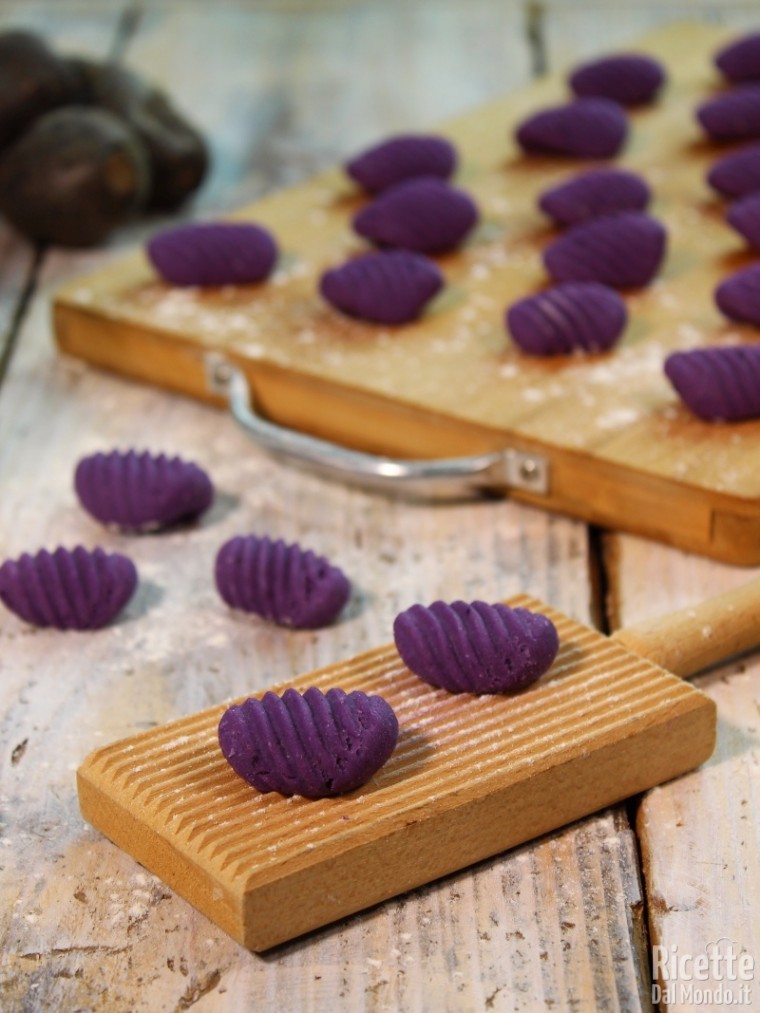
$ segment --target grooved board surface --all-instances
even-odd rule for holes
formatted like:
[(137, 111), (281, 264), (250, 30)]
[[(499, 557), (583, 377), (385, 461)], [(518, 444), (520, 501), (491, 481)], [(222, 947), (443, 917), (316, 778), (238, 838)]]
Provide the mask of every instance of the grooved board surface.
[(390, 760), (367, 785), (343, 797), (318, 802), (257, 792), (236, 776), (219, 751), (216, 729), (225, 704), (99, 750), (85, 761), (78, 774), (80, 805), (86, 818), (246, 946), (264, 949), (567, 823), (696, 766), (711, 754), (715, 730), (714, 705), (693, 687), (533, 599), (522, 596), (509, 604), (543, 610), (557, 625), (562, 648), (547, 676), (527, 691), (511, 696), (456, 696), (428, 686), (405, 668), (392, 645), (301, 677), (289, 684), (301, 689), (313, 685), (382, 694), (395, 709), (401, 726), (398, 745)]
[(543, 188), (590, 165), (579, 161), (520, 157), (510, 139), (514, 124), (529, 112), (567, 96), (562, 78), (549, 78), (446, 124), (441, 130), (457, 143), (462, 157), (457, 182), (476, 196), (483, 216), (479, 228), (460, 252), (439, 259), (448, 287), (419, 322), (395, 330), (353, 321), (327, 308), (316, 292), (320, 272), (365, 248), (350, 230), (351, 217), (364, 200), (337, 169), (239, 212), (273, 228), (283, 249), (279, 268), (267, 285), (202, 291), (169, 289), (157, 281), (141, 252), (67, 286), (56, 301), (55, 322), (60, 348), (97, 364), (208, 399), (202, 359), (208, 350), (222, 352), (244, 366), (262, 409), (275, 420), (355, 446), (405, 456), (449, 456), (513, 445), (545, 454), (552, 469), (549, 495), (514, 494), (585, 519), (638, 531), (685, 548), (739, 563), (760, 562), (760, 420), (730, 425), (704, 424), (681, 406), (661, 369), (669, 350), (754, 340), (754, 329), (724, 322), (711, 300), (715, 284), (749, 259), (741, 242), (723, 222), (723, 207), (703, 182), (708, 166), (725, 150), (702, 140), (693, 109), (719, 86), (709, 61), (724, 34), (710, 25), (674, 25), (653, 34), (634, 46), (664, 60), (671, 80), (659, 104), (630, 114), (631, 137), (618, 162), (645, 175), (656, 195), (651, 211), (669, 228), (669, 253), (661, 275), (646, 289), (626, 294), (631, 321), (622, 344), (610, 355), (537, 360), (518, 354), (505, 335), (503, 313), (506, 305), (546, 284), (539, 254), (554, 235), (534, 204)]

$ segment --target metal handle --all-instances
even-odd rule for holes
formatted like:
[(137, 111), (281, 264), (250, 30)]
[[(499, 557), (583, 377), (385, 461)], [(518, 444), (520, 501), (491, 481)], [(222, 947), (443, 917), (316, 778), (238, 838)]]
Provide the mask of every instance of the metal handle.
[(226, 396), (232, 415), (259, 446), (277, 456), (329, 478), (395, 495), (424, 499), (462, 499), (485, 494), (490, 491), (518, 488), (541, 494), (549, 492), (549, 463), (538, 455), (508, 449), (470, 457), (407, 460), (374, 455), (348, 449), (324, 440), (279, 425), (265, 419), (257, 413), (249, 385), (243, 372), (222, 356), (211, 352), (206, 358), (207, 383), (212, 392)]

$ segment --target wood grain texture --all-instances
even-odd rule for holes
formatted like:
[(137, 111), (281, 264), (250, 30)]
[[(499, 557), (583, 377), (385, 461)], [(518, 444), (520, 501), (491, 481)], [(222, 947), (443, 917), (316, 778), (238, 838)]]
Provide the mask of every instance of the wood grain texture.
[(142, 252), (69, 286), (55, 302), (56, 335), (62, 350), (110, 369), (208, 399), (203, 356), (209, 351), (227, 356), (247, 373), (263, 410), (277, 422), (379, 453), (432, 457), (512, 446), (545, 456), (551, 473), (548, 494), (512, 490), (517, 497), (599, 523), (640, 532), (717, 558), (748, 565), (760, 561), (760, 478), (754, 465), (760, 440), (760, 421), (718, 426), (696, 419), (679, 401), (661, 369), (668, 352), (752, 338), (753, 328), (724, 323), (712, 301), (713, 287), (743, 258), (742, 248), (720, 217), (718, 202), (710, 198), (703, 177), (717, 150), (702, 142), (692, 110), (717, 87), (709, 56), (727, 33), (701, 24), (671, 26), (634, 44), (668, 63), (670, 82), (661, 102), (632, 116), (632, 140), (619, 162), (649, 178), (657, 195), (653, 210), (669, 230), (669, 252), (662, 275), (647, 288), (627, 295), (632, 322), (622, 343), (608, 356), (541, 358), (519, 355), (504, 333), (503, 307), (545, 284), (539, 253), (552, 236), (535, 207), (536, 196), (550, 183), (582, 167), (564, 160), (520, 158), (510, 138), (513, 127), (529, 112), (561, 99), (565, 86), (561, 75), (473, 111), (443, 127), (462, 152), (459, 180), (477, 199), (484, 215), (479, 230), (460, 252), (442, 258), (448, 288), (419, 321), (394, 330), (351, 320), (326, 307), (316, 291), (320, 272), (363, 248), (350, 231), (350, 216), (362, 201), (340, 171), (328, 172), (297, 188), (275, 194), (238, 214), (271, 227), (283, 250), (279, 269), (265, 286), (179, 291), (158, 283)]

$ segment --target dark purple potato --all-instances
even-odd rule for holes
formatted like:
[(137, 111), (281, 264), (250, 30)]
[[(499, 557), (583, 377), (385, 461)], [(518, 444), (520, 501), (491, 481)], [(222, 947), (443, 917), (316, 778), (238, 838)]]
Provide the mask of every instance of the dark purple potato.
[(639, 54), (618, 54), (595, 60), (579, 67), (570, 74), (569, 83), (572, 91), (579, 97), (605, 97), (626, 106), (636, 106), (650, 103), (656, 98), (666, 79), (665, 71), (661, 63), (650, 57)]
[(379, 193), (403, 181), (420, 176), (434, 176), (446, 180), (455, 172), (457, 161), (456, 149), (446, 138), (430, 135), (419, 135), (409, 134), (395, 136), (365, 150), (346, 163), (345, 170), (352, 179), (369, 192)]
[(569, 282), (520, 300), (508, 307), (506, 318), (507, 329), (520, 349), (527, 354), (543, 356), (569, 354), (577, 351), (593, 353), (607, 351), (619, 340), (627, 321), (627, 313), (624, 301), (616, 291), (596, 282)]
[(739, 38), (723, 47), (715, 56), (715, 64), (725, 77), (732, 82), (760, 81), (760, 33), (752, 33)]
[(705, 421), (738, 421), (760, 417), (760, 345), (741, 346), (699, 348), (670, 354), (665, 362), (665, 373), (687, 407)]
[(42, 550), (33, 556), (26, 553), (16, 560), (7, 561), (0, 566), (0, 600), (12, 611), (27, 622), (40, 627), (85, 630), (101, 628), (114, 618), (132, 596), (137, 584), (137, 570), (129, 558), (119, 554), (108, 554), (98, 547), (91, 552), (78, 545), (73, 551), (60, 547), (53, 552)]
[(97, 453), (81, 459), (76, 467), (74, 482), (78, 499), (85, 510), (101, 523), (129, 530), (160, 528), (195, 518), (209, 507), (213, 498), (213, 488), (207, 474), (195, 464), (181, 459), (130, 450), (126, 452)]
[(697, 119), (711, 139), (720, 142), (748, 140), (760, 137), (760, 84), (749, 84), (738, 86), (725, 93), (700, 105), (697, 110)]
[(522, 122), (516, 132), (516, 141), (526, 153), (586, 158), (607, 158), (615, 156), (622, 147), (627, 135), (628, 127), (625, 113), (619, 104), (603, 98), (576, 99), (567, 104), (542, 110), (532, 115)]
[(218, 552), (215, 565), (215, 582), (220, 595), (230, 607), (253, 613), (280, 625), (298, 628), (316, 628), (328, 625), (336, 619), (349, 598), (351, 587), (346, 575), (326, 559), (298, 545), (251, 535), (246, 537), (235, 537), (226, 542)]
[(471, 603), (456, 601), (449, 605), (442, 601), (436, 601), (428, 607), (417, 604), (399, 614), (394, 621), (394, 639), (400, 656), (409, 669), (429, 684), (456, 693), (492, 694), (520, 690), (532, 684), (547, 671), (555, 659), (559, 645), (556, 628), (546, 616), (523, 609), (512, 609), (500, 603), (492, 605), (477, 600)]
[(651, 198), (651, 191), (646, 182), (635, 173), (619, 169), (604, 168), (587, 171), (545, 191), (539, 199), (539, 208), (559, 225), (573, 225), (594, 218), (622, 211), (644, 211)]
[(440, 291), (444, 283), (442, 274), (435, 264), (422, 255), (400, 250), (366, 254), (324, 273), (320, 281), (320, 292), (327, 302), (347, 315), (372, 322), (393, 325), (399, 325), (416, 319), (430, 300)]
[(372, 202), (357, 213), (353, 221), (354, 230), (360, 235), (379, 245), (399, 248), (426, 254), (442, 253), (459, 245), (476, 224), (478, 217), (477, 205), (468, 194), (435, 177), (424, 177), (403, 182), (385, 191)]
[(709, 171), (707, 178), (709, 185), (718, 192), (729, 198), (740, 197), (760, 189), (760, 144), (751, 144), (727, 155), (715, 162)]
[(0, 33), (0, 149), (5, 148), (40, 116), (60, 106), (81, 100), (80, 82), (64, 60), (58, 58), (47, 46), (43, 40), (30, 32), (16, 30)]
[(730, 319), (739, 322), (750, 323), (760, 327), (760, 265), (755, 264), (734, 273), (718, 285), (715, 291), (715, 300), (718, 307), (723, 314)]
[(637, 288), (648, 284), (655, 276), (664, 257), (666, 244), (666, 230), (660, 222), (640, 212), (624, 212), (619, 214), (596, 219), (574, 226), (556, 240), (544, 251), (543, 258), (547, 270), (555, 282), (582, 281), (595, 281), (617, 288)]
[(177, 286), (195, 286), (206, 287), (249, 284), (265, 280), (275, 267), (278, 254), (277, 244), (269, 231), (253, 223), (243, 222), (207, 222), (175, 226), (154, 235), (147, 244), (147, 254), (156, 270), (167, 283)]
[(760, 191), (748, 195), (734, 202), (728, 209), (726, 216), (727, 221), (747, 242), (753, 249), (760, 250)]
[(381, 697), (355, 691), (347, 694), (341, 689), (333, 688), (324, 693), (316, 687), (311, 687), (302, 694), (290, 687), (281, 696), (269, 691), (261, 699), (251, 698), (226, 710), (220, 721), (218, 734), (221, 751), (235, 772), (260, 792), (276, 791), (286, 796), (299, 795), (309, 798), (326, 798), (349, 792), (365, 784), (386, 762), (395, 748), (399, 730), (398, 721), (392, 707)]
[(0, 163), (0, 210), (16, 228), (33, 241), (71, 247), (91, 246), (101, 242), (113, 229), (129, 220), (142, 205), (150, 180), (145, 150), (131, 130), (113, 115), (103, 110), (73, 106), (44, 114), (5, 154)]

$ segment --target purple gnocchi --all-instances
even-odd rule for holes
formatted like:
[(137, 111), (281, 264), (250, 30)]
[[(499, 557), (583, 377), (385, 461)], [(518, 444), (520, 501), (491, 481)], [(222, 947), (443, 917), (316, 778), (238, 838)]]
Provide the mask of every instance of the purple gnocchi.
[(752, 248), (760, 250), (760, 193), (752, 193), (734, 202), (727, 210), (726, 220), (747, 242)]
[(319, 628), (334, 622), (350, 596), (350, 582), (342, 571), (311, 550), (304, 550), (297, 543), (287, 544), (281, 539), (275, 540), (251, 535), (234, 537), (223, 544), (217, 555), (215, 565), (215, 581), (220, 596), (231, 607), (256, 614), (279, 625), (297, 628)]
[(573, 282), (560, 285), (520, 300), (510, 306), (506, 314), (507, 329), (520, 349), (527, 354), (542, 356), (569, 354), (577, 351), (593, 353), (607, 351), (619, 340), (627, 321), (627, 313), (624, 301), (616, 291), (596, 282)]
[(394, 247), (425, 254), (442, 253), (459, 245), (476, 224), (478, 217), (478, 207), (468, 194), (435, 177), (425, 177), (401, 183), (387, 190), (356, 214), (353, 221), (354, 230), (363, 237), (379, 245)]
[(320, 293), (330, 305), (347, 315), (371, 322), (398, 326), (416, 319), (428, 303), (443, 287), (443, 275), (432, 261), (419, 254), (403, 250), (365, 254), (325, 272), (320, 279)]
[(738, 346), (699, 348), (673, 353), (665, 360), (665, 373), (682, 400), (694, 414), (706, 421), (739, 421), (760, 417), (760, 346)]
[(578, 97), (605, 97), (626, 106), (636, 106), (650, 103), (656, 98), (666, 79), (665, 71), (661, 63), (650, 57), (640, 54), (626, 53), (601, 58), (580, 66), (571, 73), (569, 80), (570, 88)]
[(262, 281), (270, 275), (276, 263), (278, 252), (276, 241), (268, 230), (254, 223), (242, 222), (211, 222), (180, 225), (163, 231), (152, 237), (147, 244), (148, 257), (163, 280), (172, 285), (184, 287), (206, 287), (249, 284)]
[(379, 193), (401, 182), (415, 177), (430, 176), (447, 179), (454, 173), (457, 163), (457, 152), (452, 143), (441, 136), (406, 134), (393, 137), (362, 152), (350, 160), (345, 167), (347, 174), (364, 189), (372, 193)]
[(603, 168), (587, 171), (543, 192), (539, 199), (539, 208), (560, 226), (579, 224), (587, 220), (622, 211), (644, 211), (651, 199), (651, 189), (638, 174), (622, 169)]
[(760, 189), (760, 144), (751, 144), (727, 155), (715, 162), (708, 172), (707, 179), (710, 186), (719, 193), (730, 198), (741, 197)]
[(563, 105), (542, 110), (530, 116), (520, 124), (515, 134), (517, 142), (526, 153), (565, 156), (581, 158), (609, 158), (615, 156), (623, 146), (628, 130), (627, 117), (619, 104), (604, 98), (582, 98)]
[(760, 33), (752, 33), (739, 38), (724, 46), (715, 56), (715, 64), (727, 80), (733, 82), (760, 81)]
[(116, 616), (131, 598), (137, 585), (137, 572), (132, 560), (118, 553), (108, 554), (100, 547), (90, 551), (78, 545), (72, 550), (60, 547), (52, 552), (42, 549), (35, 556), (25, 553), (17, 559), (4, 562), (0, 567), (0, 600), (13, 612), (26, 622), (39, 627), (51, 627), (63, 630), (92, 630), (102, 628)]
[(336, 687), (325, 692), (311, 686), (302, 694), (290, 687), (281, 696), (269, 691), (260, 699), (251, 698), (226, 710), (219, 723), (218, 736), (221, 751), (235, 772), (261, 793), (276, 792), (286, 796), (298, 795), (314, 799), (336, 796), (349, 792), (365, 784), (389, 759), (397, 743), (399, 725), (394, 711), (384, 698), (355, 691), (348, 694)]
[(80, 460), (75, 470), (74, 485), (80, 503), (89, 514), (101, 523), (129, 530), (145, 530), (162, 528), (197, 517), (209, 507), (213, 499), (213, 486), (206, 472), (194, 463), (174, 457), (130, 450), (125, 452), (96, 453)]
[(712, 140), (722, 142), (748, 140), (760, 137), (760, 84), (747, 84), (737, 86), (729, 91), (700, 105), (697, 110), (697, 119), (704, 130)]
[(715, 292), (715, 301), (720, 311), (728, 318), (735, 321), (760, 326), (760, 264), (754, 264), (732, 274), (717, 286)]
[(555, 282), (580, 281), (595, 281), (617, 288), (635, 288), (647, 285), (657, 273), (664, 256), (666, 244), (666, 230), (660, 222), (641, 212), (623, 212), (575, 225), (557, 239), (544, 251), (543, 258), (547, 270)]
[(456, 693), (494, 694), (521, 690), (539, 679), (553, 663), (559, 648), (558, 635), (553, 623), (544, 615), (520, 608), (514, 609), (500, 603), (492, 605), (481, 601), (448, 603), (437, 601), (428, 607), (416, 604), (398, 615), (394, 623), (394, 639), (400, 656), (409, 669), (429, 684)]

